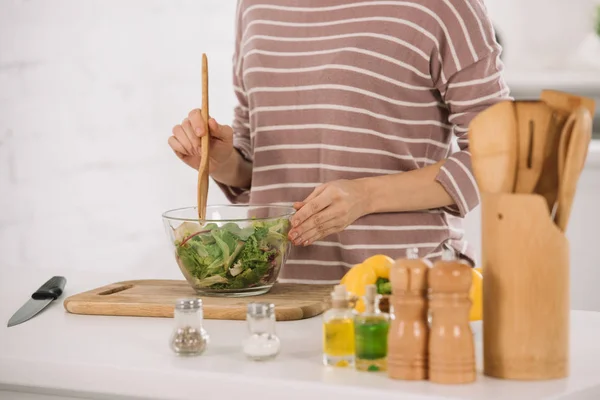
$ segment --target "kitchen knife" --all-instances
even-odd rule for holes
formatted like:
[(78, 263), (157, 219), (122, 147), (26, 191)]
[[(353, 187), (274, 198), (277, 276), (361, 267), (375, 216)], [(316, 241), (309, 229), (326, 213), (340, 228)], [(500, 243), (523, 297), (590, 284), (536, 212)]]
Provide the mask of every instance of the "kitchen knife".
[(53, 301), (59, 298), (62, 294), (67, 280), (61, 276), (54, 276), (33, 293), (31, 297), (10, 319), (7, 326), (10, 327), (24, 322), (30, 319), (36, 315), (46, 307)]

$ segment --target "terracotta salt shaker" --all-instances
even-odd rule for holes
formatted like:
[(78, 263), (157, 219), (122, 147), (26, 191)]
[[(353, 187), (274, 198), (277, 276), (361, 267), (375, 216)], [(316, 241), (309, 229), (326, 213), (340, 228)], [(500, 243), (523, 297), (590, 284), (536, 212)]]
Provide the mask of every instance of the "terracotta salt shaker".
[(456, 384), (469, 383), (476, 380), (476, 370), (473, 334), (469, 322), (469, 314), (471, 303), (469, 296), (469, 292), (472, 282), (472, 274), (471, 267), (465, 261), (456, 259), (452, 250), (445, 250), (442, 259), (434, 264), (433, 268), (429, 270), (428, 279), (430, 291), (430, 299), (429, 303), (432, 314), (432, 322), (429, 340), (429, 381), (445, 384)]
[(408, 380), (422, 380), (427, 379), (428, 371), (428, 346), (429, 328), (427, 318), (427, 273), (432, 264), (427, 260), (418, 258), (418, 249), (408, 249), (406, 258), (396, 260), (395, 264), (390, 271), (390, 281), (392, 285), (392, 300), (394, 317), (392, 320), (388, 335), (388, 376), (393, 379)]

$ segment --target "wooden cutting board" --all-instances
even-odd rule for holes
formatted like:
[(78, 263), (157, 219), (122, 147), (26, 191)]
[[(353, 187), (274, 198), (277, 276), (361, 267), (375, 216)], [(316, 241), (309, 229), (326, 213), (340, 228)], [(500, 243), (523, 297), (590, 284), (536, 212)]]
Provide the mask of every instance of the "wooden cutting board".
[(186, 280), (134, 280), (115, 283), (71, 296), (64, 300), (64, 306), (68, 313), (93, 315), (154, 317), (173, 317), (176, 299), (196, 297), (203, 298), (204, 318), (226, 320), (246, 320), (246, 305), (251, 302), (270, 302), (275, 304), (277, 321), (299, 320), (313, 317), (323, 313), (328, 306), (328, 297), (334, 286), (328, 285), (275, 284), (269, 293), (256, 296), (232, 298), (198, 296)]

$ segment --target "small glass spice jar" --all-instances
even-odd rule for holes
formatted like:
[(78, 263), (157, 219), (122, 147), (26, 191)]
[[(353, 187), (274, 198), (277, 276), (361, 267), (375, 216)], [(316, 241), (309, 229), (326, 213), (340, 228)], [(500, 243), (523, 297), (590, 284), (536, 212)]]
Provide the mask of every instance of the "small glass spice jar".
[(176, 302), (174, 312), (175, 328), (170, 339), (170, 346), (173, 351), (179, 355), (188, 356), (201, 355), (205, 350), (208, 343), (209, 337), (206, 331), (203, 327), (203, 304), (201, 299), (181, 299)]
[(248, 303), (246, 317), (250, 334), (243, 342), (243, 351), (248, 358), (255, 361), (263, 361), (273, 359), (279, 354), (280, 348), (280, 341), (275, 332), (275, 308), (274, 304), (268, 303), (255, 303)]

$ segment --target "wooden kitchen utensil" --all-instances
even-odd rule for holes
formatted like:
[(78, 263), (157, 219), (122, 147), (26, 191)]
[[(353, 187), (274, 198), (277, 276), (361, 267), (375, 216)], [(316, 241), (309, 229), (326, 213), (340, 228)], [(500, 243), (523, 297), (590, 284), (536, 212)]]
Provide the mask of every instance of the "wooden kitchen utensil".
[(201, 159), (199, 167), (198, 180), (198, 192), (197, 197), (199, 219), (203, 221), (206, 217), (206, 209), (208, 196), (209, 178), (210, 137), (208, 124), (209, 114), (209, 98), (208, 75), (208, 62), (206, 54), (202, 54), (202, 107), (201, 112), (204, 123), (204, 130), (205, 134), (201, 139)]
[(393, 379), (410, 380), (423, 380), (428, 378), (428, 359), (429, 329), (427, 317), (428, 312), (427, 301), (427, 273), (432, 264), (427, 260), (418, 258), (418, 253), (414, 250), (410, 250), (406, 259), (398, 259), (390, 270), (390, 280), (392, 287), (391, 300), (393, 304), (394, 317), (391, 321), (388, 337), (388, 354), (387, 358), (388, 370), (388, 376)]
[(566, 238), (553, 222), (548, 212), (545, 198), (536, 194), (504, 194), (482, 193), (483, 323), (484, 374), (498, 378), (520, 380), (541, 380), (562, 378), (568, 375), (569, 291), (569, 246)]
[(469, 292), (472, 282), (472, 267), (465, 261), (455, 259), (453, 251), (446, 249), (441, 260), (436, 262), (428, 272), (428, 279), (430, 290), (430, 298), (429, 302), (432, 315), (432, 321), (429, 340), (429, 381), (445, 384), (453, 384), (470, 383), (476, 380), (475, 352), (473, 335), (469, 322), (469, 314), (471, 303), (469, 296)]
[[(522, 380), (543, 380), (565, 378), (569, 372), (569, 316), (570, 304), (569, 243), (563, 231), (555, 224), (549, 212), (555, 205), (559, 183), (559, 141), (564, 138), (568, 154), (575, 135), (575, 124), (566, 126), (564, 137), (562, 131), (568, 115), (585, 103), (577, 113), (590, 115), (589, 111), (581, 112), (591, 106), (589, 102), (568, 94), (552, 91), (543, 91), (542, 98), (554, 111), (554, 117), (547, 135), (545, 158), (542, 174), (533, 193), (494, 193), (485, 190), (481, 191), (482, 219), (483, 323), (484, 374), (495, 378)], [(566, 159), (562, 172), (571, 161), (576, 167), (571, 168), (577, 178), (583, 163), (580, 154), (584, 153), (586, 134), (579, 134), (580, 140), (574, 153), (573, 160)], [(592, 129), (584, 122), (577, 126), (589, 133)]]
[(559, 143), (557, 157), (557, 171), (559, 182), (563, 179), (564, 168), (567, 155), (569, 149), (569, 145), (573, 132), (575, 125), (577, 121), (581, 114), (574, 111), (569, 116), (563, 127), (559, 140)]
[(540, 99), (555, 109), (564, 114), (570, 114), (572, 111), (581, 106), (585, 107), (589, 112), (591, 116), (595, 115), (596, 104), (594, 99), (588, 97), (580, 96), (569, 93), (553, 90), (543, 90), (540, 95)]
[[(556, 209), (555, 221), (558, 227), (564, 232), (566, 231), (576, 190), (580, 175), (584, 167), (592, 134), (592, 119), (588, 110), (584, 107), (578, 107), (572, 114), (565, 126), (569, 127), (569, 135), (563, 133), (559, 148), (559, 176), (558, 205)], [(572, 127), (569, 123), (573, 121)]]
[(515, 184), (518, 155), (519, 148), (517, 119), (513, 101), (503, 101), (492, 106), (477, 115), (469, 125), (469, 146), (471, 154), (472, 167), (480, 190), (493, 193), (504, 192), (513, 192)]
[(555, 110), (552, 126), (548, 133), (547, 139), (546, 156), (543, 168), (543, 172), (534, 191), (545, 197), (550, 211), (554, 209), (557, 199), (559, 180), (558, 173), (559, 169), (557, 165), (559, 141), (566, 121), (568, 117), (577, 107), (582, 106), (586, 108), (593, 117), (595, 110), (595, 101), (590, 98), (553, 90), (543, 90), (539, 98)]
[(515, 102), (518, 131), (518, 139), (519, 143), (515, 190), (516, 193), (532, 193), (535, 188), (542, 173), (543, 166), (545, 161), (547, 136), (552, 127), (553, 117), (553, 112), (552, 108), (542, 101), (533, 101), (521, 100)]
[[(186, 280), (134, 280), (115, 283), (81, 293), (70, 296), (64, 302), (64, 306), (67, 311), (74, 314), (117, 316), (159, 317), (173, 317), (175, 302), (181, 298), (194, 298), (199, 297)], [(245, 320), (248, 302), (267, 302), (275, 304), (277, 321), (297, 320), (314, 317), (322, 313), (326, 307), (326, 298), (332, 290), (332, 285), (315, 285), (285, 284), (274, 284), (270, 292), (264, 295), (235, 298), (213, 297), (202, 297), (204, 309), (204, 318), (208, 319), (231, 320)]]

